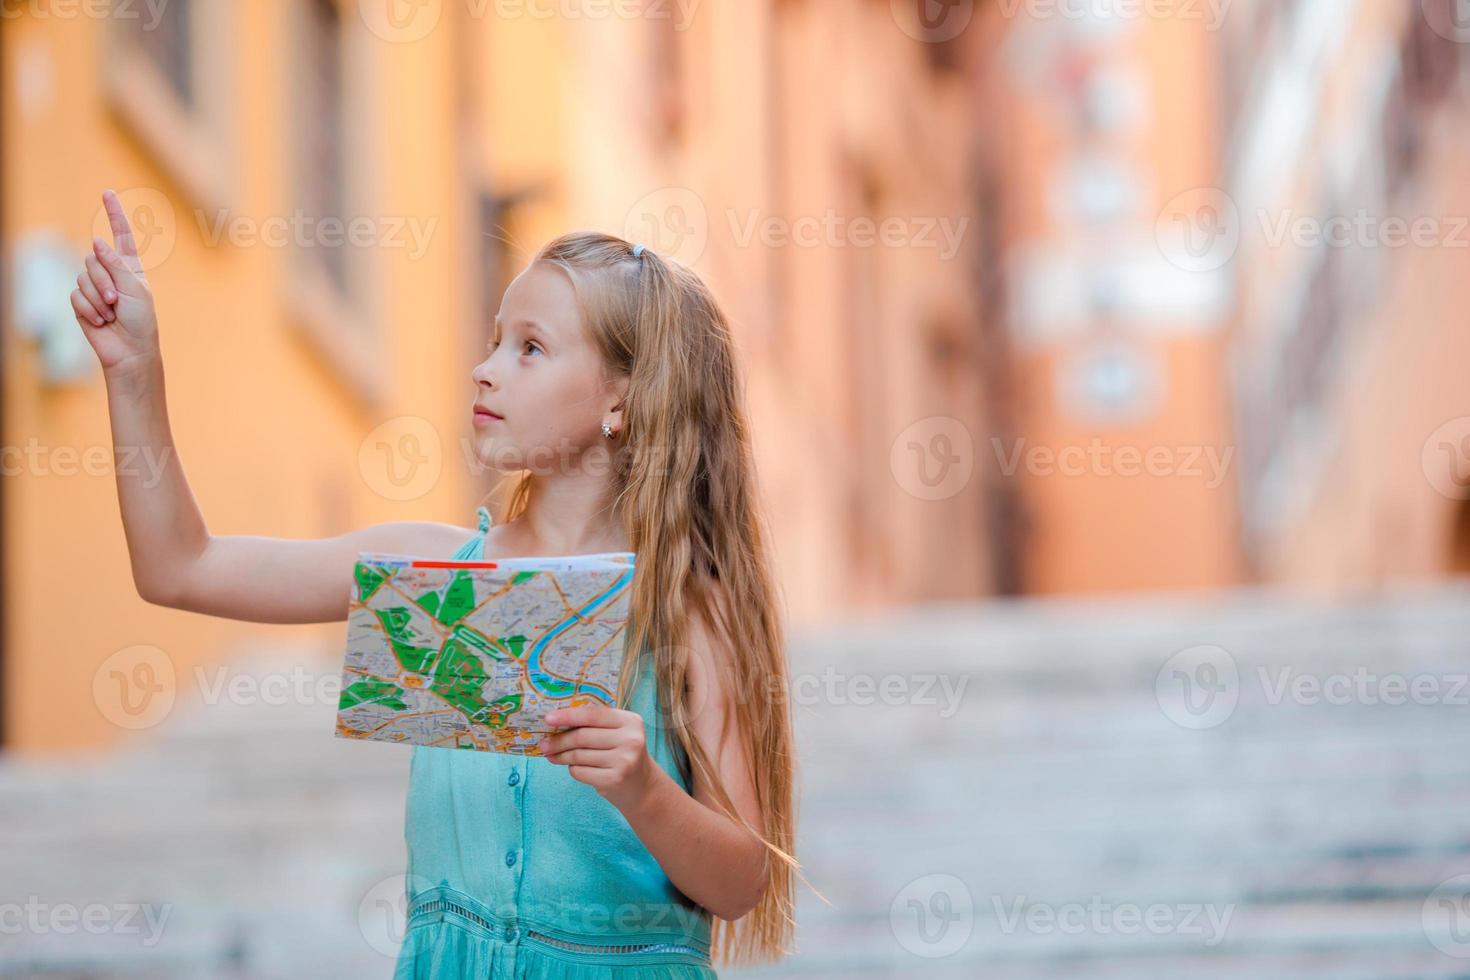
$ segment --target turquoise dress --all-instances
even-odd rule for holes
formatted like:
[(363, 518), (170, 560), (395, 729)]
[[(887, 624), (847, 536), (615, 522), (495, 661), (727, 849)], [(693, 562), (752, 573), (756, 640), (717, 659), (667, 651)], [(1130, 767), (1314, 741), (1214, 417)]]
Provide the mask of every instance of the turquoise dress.
[[(603, 980), (702, 980), (717, 976), (710, 963), (710, 913), (679, 892), (618, 810), (588, 785), (573, 779), (568, 768), (539, 757), (415, 745), (412, 750), (405, 828), (408, 858), (406, 931), (393, 980), (472, 978)], [(644, 717), (649, 754), (687, 791), (690, 787), (684, 753), (659, 722), (653, 670), (640, 659), (629, 707)], [(479, 533), (456, 552), (455, 559), (480, 559), (490, 512), (480, 507)]]

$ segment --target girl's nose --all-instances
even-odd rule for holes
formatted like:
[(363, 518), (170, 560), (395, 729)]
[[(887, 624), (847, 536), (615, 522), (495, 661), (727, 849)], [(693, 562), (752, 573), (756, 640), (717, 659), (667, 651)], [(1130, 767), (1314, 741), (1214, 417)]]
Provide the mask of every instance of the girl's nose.
[(472, 380), (493, 390), (498, 387), (490, 368), (490, 358), (488, 357), (478, 364), (471, 372)]

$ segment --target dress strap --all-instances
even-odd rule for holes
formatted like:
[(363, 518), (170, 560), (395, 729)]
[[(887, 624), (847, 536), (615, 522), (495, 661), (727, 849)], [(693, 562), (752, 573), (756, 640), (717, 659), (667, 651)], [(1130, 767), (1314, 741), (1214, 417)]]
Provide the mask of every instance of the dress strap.
[(482, 505), (478, 507), (476, 512), (478, 517), (478, 530), (482, 533), (486, 532), (490, 527), (492, 522), (488, 508)]

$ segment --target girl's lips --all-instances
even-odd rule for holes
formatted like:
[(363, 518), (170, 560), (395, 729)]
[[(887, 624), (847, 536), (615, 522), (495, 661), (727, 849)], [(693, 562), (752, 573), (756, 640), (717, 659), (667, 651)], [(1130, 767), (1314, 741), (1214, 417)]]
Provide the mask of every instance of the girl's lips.
[(473, 420), (474, 424), (484, 424), (493, 421), (499, 421), (504, 419), (502, 417), (478, 408), (473, 411)]

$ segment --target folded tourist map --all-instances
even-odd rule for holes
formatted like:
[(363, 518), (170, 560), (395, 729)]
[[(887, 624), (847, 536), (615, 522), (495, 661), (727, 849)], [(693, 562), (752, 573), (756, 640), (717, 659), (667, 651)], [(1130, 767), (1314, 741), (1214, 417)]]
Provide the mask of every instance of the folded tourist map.
[(543, 717), (557, 708), (615, 701), (624, 648), (634, 561), (631, 551), (563, 557), (459, 561), (362, 552), (354, 568), (336, 733), (338, 737), (540, 756), (537, 742), (554, 729)]

